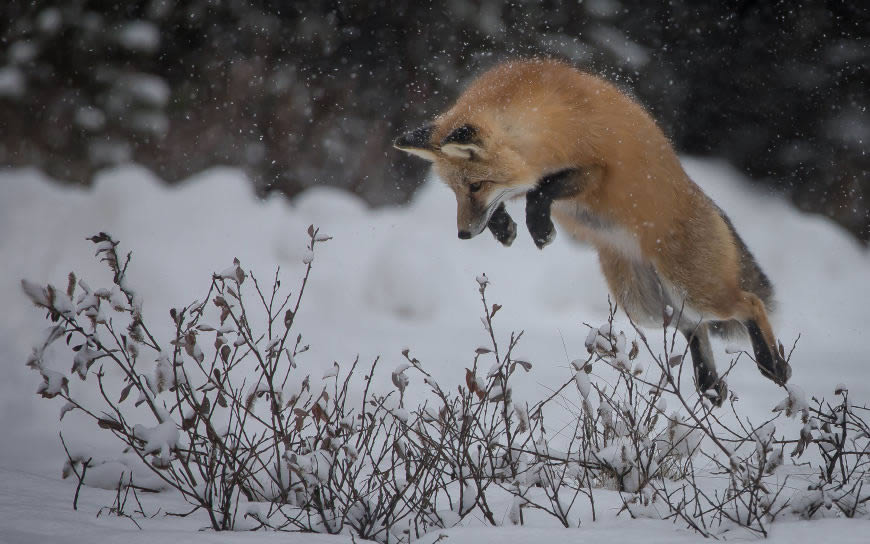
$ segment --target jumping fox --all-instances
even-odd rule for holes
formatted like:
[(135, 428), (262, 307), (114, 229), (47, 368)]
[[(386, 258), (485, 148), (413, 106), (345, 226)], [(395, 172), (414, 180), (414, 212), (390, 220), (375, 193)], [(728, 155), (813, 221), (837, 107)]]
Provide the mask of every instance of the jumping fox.
[(748, 333), (760, 373), (782, 386), (792, 374), (767, 318), (773, 299), (773, 287), (723, 211), (686, 175), (672, 146), (650, 115), (638, 104), (604, 80), (557, 61), (536, 59), (508, 62), (491, 69), (471, 84), (452, 107), (427, 124), (396, 139), (394, 147), (433, 162), (436, 174), (454, 191), (457, 202), (458, 237), (469, 240), (488, 227), (500, 242), (510, 246), (516, 235), (516, 225), (504, 208), (505, 200), (526, 195), (526, 225), (537, 247), (544, 248), (556, 235), (551, 217), (574, 239), (592, 245), (598, 250), (602, 271), (616, 300), (636, 324), (661, 327), (666, 306), (673, 308), (675, 326), (686, 336), (694, 363), (696, 387), (718, 405), (724, 400), (728, 387), (717, 375), (708, 333), (731, 335)]

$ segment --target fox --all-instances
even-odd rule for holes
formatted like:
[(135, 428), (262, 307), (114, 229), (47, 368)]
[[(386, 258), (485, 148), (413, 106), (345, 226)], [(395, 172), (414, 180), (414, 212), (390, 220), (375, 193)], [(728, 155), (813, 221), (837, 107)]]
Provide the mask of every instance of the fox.
[(727, 216), (686, 174), (670, 141), (646, 109), (609, 81), (559, 60), (534, 58), (503, 61), (474, 80), (450, 108), (425, 124), (394, 139), (393, 147), (431, 162), (435, 173), (454, 192), (457, 204), (457, 230), (459, 239), (470, 239), (488, 229), (500, 243), (509, 247), (517, 236), (517, 226), (506, 210), (505, 201), (526, 197), (526, 227), (539, 250), (553, 241), (556, 231), (553, 219), (571, 239), (595, 247), (609, 291), (634, 324), (650, 328), (673, 325), (685, 336), (692, 359), (696, 389), (718, 407), (728, 395), (727, 383), (717, 373), (709, 335), (749, 338), (760, 374), (783, 387), (791, 376), (791, 368), (768, 320), (774, 304), (774, 288)]

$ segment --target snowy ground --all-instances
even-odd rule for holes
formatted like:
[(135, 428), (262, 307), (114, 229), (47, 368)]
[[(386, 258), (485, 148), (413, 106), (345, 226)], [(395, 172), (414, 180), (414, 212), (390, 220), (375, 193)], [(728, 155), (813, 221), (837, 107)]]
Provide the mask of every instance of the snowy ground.
[[(98, 517), (100, 509), (114, 500), (114, 492), (96, 489), (84, 489), (75, 512), (70, 505), (75, 485), (49, 477), (0, 468), (0, 544), (58, 543), (71, 544), (116, 543), (133, 544), (163, 542), (187, 544), (350, 544), (354, 541), (348, 536), (262, 532), (217, 533), (210, 531), (200, 531), (203, 520), (194, 518), (166, 520), (157, 508), (185, 510), (186, 504), (170, 497), (145, 498), (143, 505), (148, 514), (157, 514), (153, 519), (135, 518), (142, 530), (138, 529), (130, 520), (109, 515), (104, 512)], [(622, 542), (642, 542), (646, 544), (698, 544), (706, 540), (688, 531), (676, 529), (669, 521), (635, 520), (609, 517), (599, 522), (589, 524), (577, 529), (542, 527), (465, 527), (431, 533), (416, 542), (423, 544), (433, 544), (442, 534), (448, 537), (443, 544), (478, 544), (484, 542), (508, 541), (514, 544), (533, 544), (581, 541), (585, 543)], [(840, 544), (864, 544), (870, 523), (860, 520), (817, 520), (777, 523), (767, 543), (772, 544), (794, 544), (804, 542), (836, 542)]]
[[(461, 383), (473, 349), (485, 341), (474, 277), (484, 271), (491, 278), (490, 301), (503, 304), (498, 323), (503, 336), (513, 329), (526, 331), (518, 353), (536, 365), (522, 394), (533, 400), (568, 377), (567, 362), (584, 352), (585, 322), (598, 324), (607, 317), (607, 297), (594, 252), (560, 238), (541, 253), (523, 231), (512, 248), (502, 248), (487, 233), (467, 242), (455, 236), (455, 201), (449, 189), (429, 182), (406, 207), (372, 211), (351, 196), (328, 189), (311, 190), (291, 203), (277, 197), (258, 202), (239, 171), (217, 168), (169, 189), (145, 169), (126, 167), (103, 173), (92, 191), (61, 188), (34, 171), (0, 171), (0, 309), (0, 520), (0, 542), (145, 540), (152, 530), (179, 542), (268, 541), (296, 542), (286, 536), (197, 533), (201, 520), (146, 521), (143, 535), (128, 520), (93, 518), (99, 507), (111, 502), (110, 492), (84, 489), (79, 513), (71, 511), (72, 484), (57, 479), (64, 457), (57, 440), (59, 403), (40, 400), (34, 393), (40, 377), (22, 365), (44, 322), (20, 291), (20, 278), (63, 284), (71, 269), (95, 286), (108, 282), (105, 271), (92, 257), (92, 245), (84, 238), (104, 229), (135, 252), (130, 279), (145, 300), (145, 318), (168, 325), (167, 308), (183, 305), (204, 294), (212, 271), (223, 270), (235, 257), (264, 279), (280, 264), (284, 281), (294, 287), (302, 269), (307, 225), (313, 222), (335, 238), (319, 251), (298, 326), (313, 348), (300, 363), (315, 376), (334, 361), (371, 360), (381, 354), (388, 368), (398, 364), (402, 347), (409, 347), (443, 385)], [(793, 361), (793, 382), (812, 394), (829, 396), (838, 382), (846, 382), (856, 403), (869, 400), (867, 325), (870, 321), (870, 254), (822, 218), (800, 215), (781, 200), (752, 191), (739, 176), (722, 164), (687, 159), (685, 163), (692, 177), (724, 208), (777, 287), (779, 307), (775, 328), (787, 346), (802, 333)], [(632, 538), (653, 537), (669, 542), (698, 540), (666, 522), (634, 521), (608, 519), (568, 533), (546, 528), (458, 528), (447, 532), (451, 542), (504, 538), (519, 541)], [(740, 394), (744, 414), (761, 419), (784, 394), (748, 363), (732, 372), (728, 385)], [(796, 542), (824, 539), (834, 531), (853, 542), (869, 528), (866, 522), (776, 523), (773, 540)], [(340, 542), (344, 539), (297, 537), (299, 542)], [(523, 216), (518, 203), (510, 210), (516, 218)], [(721, 364), (727, 359), (720, 345), (716, 351)], [(80, 440), (92, 439), (83, 429)]]

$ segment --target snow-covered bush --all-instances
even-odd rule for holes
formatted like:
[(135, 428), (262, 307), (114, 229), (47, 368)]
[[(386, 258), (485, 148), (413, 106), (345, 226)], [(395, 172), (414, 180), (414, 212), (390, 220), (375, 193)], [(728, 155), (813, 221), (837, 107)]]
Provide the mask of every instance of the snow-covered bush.
[[(122, 516), (129, 491), (175, 489), (195, 510), (204, 512), (213, 530), (265, 529), (350, 534), (383, 542), (408, 542), (434, 530), (454, 526), (470, 515), (491, 525), (525, 523), (529, 510), (543, 512), (567, 528), (580, 525), (579, 503), (587, 503), (596, 520), (596, 495), (618, 492), (626, 515), (669, 519), (709, 537), (736, 530), (765, 535), (776, 517), (868, 516), (870, 443), (866, 408), (852, 405), (845, 387), (837, 388), (838, 405), (807, 397), (797, 386), (790, 386), (769, 420), (753, 424), (740, 417), (734, 394), (720, 410), (680, 379), (691, 368), (685, 347), (666, 329), (655, 349), (642, 330), (618, 331), (614, 323), (615, 306), (603, 326), (589, 326), (585, 355), (572, 361), (565, 381), (540, 400), (518, 398), (512, 385), (533, 371), (531, 363), (514, 353), (524, 333), (511, 332), (505, 346), (495, 330), (500, 305), (487, 301), (488, 276), (477, 277), (485, 342), (474, 351), (458, 387), (443, 387), (407, 348), (388, 380), (379, 378), (379, 358), (366, 366), (357, 359), (314, 376), (305, 372), (306, 345), (296, 323), (318, 245), (331, 239), (312, 226), (304, 262), (307, 266), (295, 293), (283, 289), (279, 270), (267, 286), (238, 262), (212, 277), (204, 297), (169, 311), (169, 329), (145, 322), (142, 301), (126, 276), (132, 255), (119, 252), (119, 242), (104, 232), (90, 238), (112, 275), (111, 286), (95, 288), (70, 273), (65, 289), (22, 281), (24, 291), (52, 322), (26, 363), (40, 374), (39, 396), (63, 399), (59, 417), (72, 413), (89, 419), (125, 447), (119, 455), (64, 445), (68, 459), (63, 471), (81, 484), (117, 488), (117, 500), (109, 510)], [(798, 417), (803, 426), (793, 441), (776, 434), (775, 423)], [(420, 378), (430, 391), (415, 399), (408, 384)], [(72, 360), (70, 376), (52, 364), (65, 357)], [(795, 462), (786, 464), (786, 446)]]
[[(358, 360), (345, 371), (338, 364), (324, 376), (305, 376), (296, 361), (308, 348), (293, 327), (312, 267), (315, 246), (330, 239), (311, 227), (305, 275), (295, 295), (283, 292), (277, 272), (269, 290), (237, 262), (212, 278), (206, 297), (168, 312), (174, 333), (168, 342), (158, 338), (142, 317), (142, 302), (126, 279), (130, 256), (119, 253), (118, 242), (104, 232), (89, 239), (96, 244), (97, 256), (107, 263), (113, 275), (112, 287), (95, 289), (71, 274), (66, 291), (22, 281), (23, 289), (36, 305), (46, 309), (53, 324), (26, 363), (44, 378), (37, 392), (45, 398), (63, 397), (61, 417), (72, 410), (87, 414), (103, 429), (115, 435), (164, 486), (175, 489), (198, 510), (206, 511), (213, 530), (265, 527), (334, 533), (350, 529), (363, 537), (386, 541), (407, 540), (433, 527), (445, 526), (437, 510), (439, 502), (429, 491), (443, 485), (434, 465), (412, 440), (391, 394), (379, 396), (368, 388), (377, 360), (366, 373), (357, 371)], [(69, 376), (50, 368), (45, 359), (46, 348), (63, 337), (73, 352), (72, 374), (100, 391), (96, 402), (72, 391)], [(69, 452), (64, 474), (83, 477), (95, 458)], [(366, 386), (361, 397), (348, 395), (362, 378)], [(129, 473), (115, 485), (142, 485)]]

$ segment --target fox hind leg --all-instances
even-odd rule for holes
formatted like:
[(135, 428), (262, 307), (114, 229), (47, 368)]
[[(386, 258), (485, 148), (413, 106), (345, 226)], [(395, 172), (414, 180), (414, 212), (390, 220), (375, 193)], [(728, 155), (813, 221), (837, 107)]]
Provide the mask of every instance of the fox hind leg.
[(779, 385), (784, 386), (791, 376), (791, 368), (780, 352), (771, 327), (764, 304), (759, 297), (752, 293), (744, 291), (741, 298), (742, 302), (738, 312), (738, 316), (746, 327), (749, 334), (757, 365), (762, 374)]
[(721, 406), (727, 396), (727, 386), (724, 380), (718, 377), (710, 344), (707, 323), (702, 323), (691, 329), (680, 329), (688, 342), (692, 359), (696, 386), (701, 394), (707, 396), (716, 407)]
[(784, 385), (789, 379), (792, 373), (791, 368), (779, 352), (775, 346), (769, 345), (765, 339), (760, 326), (756, 321), (750, 319), (745, 322), (750, 338), (759, 371), (766, 377), (779, 385)]
[[(656, 270), (650, 265), (627, 259), (618, 252), (606, 247), (599, 247), (599, 257), (603, 274), (618, 303), (635, 324), (643, 326), (661, 326), (666, 305), (678, 307), (664, 291)], [(702, 395), (707, 396), (715, 406), (721, 406), (727, 395), (727, 384), (718, 376), (709, 339), (709, 323), (686, 320), (680, 322), (676, 326), (687, 339), (692, 357), (696, 387)]]

